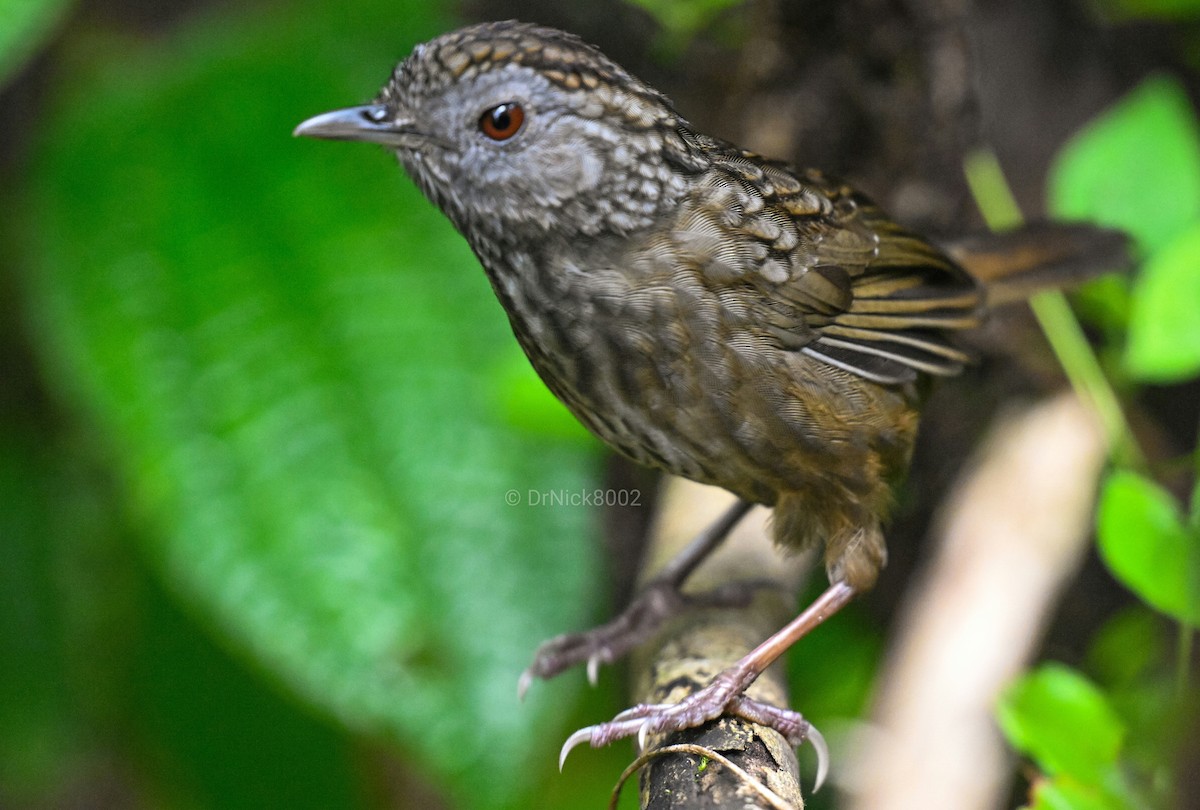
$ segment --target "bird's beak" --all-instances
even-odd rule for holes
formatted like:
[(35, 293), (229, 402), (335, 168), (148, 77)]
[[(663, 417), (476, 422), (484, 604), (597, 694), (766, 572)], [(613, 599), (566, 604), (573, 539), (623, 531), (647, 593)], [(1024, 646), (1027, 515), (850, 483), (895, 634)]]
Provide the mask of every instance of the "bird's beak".
[(395, 148), (409, 146), (423, 139), (420, 133), (416, 131), (405, 121), (396, 119), (383, 105), (371, 104), (332, 111), (315, 116), (304, 121), (295, 128), (293, 135), (326, 139), (371, 142)]

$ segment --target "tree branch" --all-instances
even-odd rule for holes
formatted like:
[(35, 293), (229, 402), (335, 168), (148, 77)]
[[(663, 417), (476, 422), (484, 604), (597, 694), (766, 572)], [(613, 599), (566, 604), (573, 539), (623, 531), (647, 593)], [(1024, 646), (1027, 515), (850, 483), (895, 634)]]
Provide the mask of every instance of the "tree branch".
[[(690, 577), (684, 591), (696, 594), (758, 584), (745, 607), (701, 607), (664, 626), (657, 639), (641, 648), (633, 658), (633, 699), (638, 702), (675, 702), (706, 685), (715, 675), (736, 661), (793, 616), (797, 594), (808, 565), (805, 557), (783, 558), (768, 539), (765, 526), (769, 511), (757, 507), (737, 526), (723, 545)], [(723, 717), (698, 728), (650, 739), (650, 749), (664, 745), (691, 744), (715, 751), (737, 764), (743, 774), (691, 749), (649, 759), (641, 777), (641, 807), (653, 810), (672, 808), (803, 808), (795, 753), (778, 732), (737, 719)], [(733, 502), (725, 491), (672, 478), (666, 485), (641, 576), (643, 581), (653, 576), (667, 560)], [(782, 666), (774, 666), (748, 690), (752, 697), (780, 706), (788, 706), (785, 674)], [(766, 787), (768, 794), (748, 783), (748, 777)]]

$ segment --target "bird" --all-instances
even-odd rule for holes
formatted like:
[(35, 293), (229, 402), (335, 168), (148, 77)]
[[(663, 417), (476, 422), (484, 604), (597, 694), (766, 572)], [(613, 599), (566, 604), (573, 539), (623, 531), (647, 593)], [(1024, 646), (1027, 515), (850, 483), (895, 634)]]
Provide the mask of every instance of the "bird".
[(590, 675), (643, 639), (679, 604), (678, 587), (754, 503), (773, 508), (772, 539), (787, 552), (821, 547), (830, 586), (792, 621), (703, 688), (674, 704), (639, 705), (570, 736), (559, 761), (575, 746), (681, 730), (727, 713), (769, 725), (796, 744), (813, 741), (824, 769), (829, 758), (818, 731), (793, 710), (756, 702), (744, 690), (788, 647), (875, 583), (888, 558), (884, 530), (895, 487), (907, 470), (916, 437), (921, 402), (931, 379), (955, 375), (974, 360), (954, 336), (979, 326), (990, 301), (1070, 275), (1080, 256), (1110, 256), (1115, 267), (1124, 251), (1123, 235), (1083, 225), (1057, 225), (943, 246), (905, 228), (857, 189), (818, 170), (798, 169), (698, 131), (664, 96), (573, 34), (531, 23), (505, 21), (473, 24), (414, 47), (372, 102), (311, 117), (294, 130), (299, 136), (373, 143), (391, 150), (423, 194), (444, 213), (472, 247), (533, 369), (581, 423), (615, 450), (642, 465), (728, 490), (740, 499), (613, 622), (592, 631), (565, 635), (542, 645), (519, 687), (585, 662)]

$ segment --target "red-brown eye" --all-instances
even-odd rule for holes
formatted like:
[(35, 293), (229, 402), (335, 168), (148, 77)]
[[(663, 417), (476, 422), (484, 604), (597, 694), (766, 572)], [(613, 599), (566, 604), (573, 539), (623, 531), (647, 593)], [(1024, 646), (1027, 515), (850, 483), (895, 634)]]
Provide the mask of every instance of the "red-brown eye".
[(525, 119), (524, 111), (521, 105), (515, 102), (507, 102), (485, 110), (479, 121), (480, 131), (489, 138), (498, 142), (506, 141), (516, 135), (522, 127)]

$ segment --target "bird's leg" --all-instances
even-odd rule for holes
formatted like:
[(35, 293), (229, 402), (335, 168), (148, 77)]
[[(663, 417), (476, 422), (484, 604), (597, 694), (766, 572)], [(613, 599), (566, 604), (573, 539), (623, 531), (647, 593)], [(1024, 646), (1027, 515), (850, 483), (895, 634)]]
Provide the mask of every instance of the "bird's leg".
[(689, 575), (723, 540), (752, 507), (751, 503), (740, 499), (716, 521), (690, 543), (648, 582), (626, 608), (610, 622), (583, 632), (562, 635), (544, 642), (536, 652), (533, 663), (521, 675), (518, 686), (519, 695), (523, 696), (535, 678), (549, 679), (571, 667), (586, 662), (589, 682), (595, 683), (600, 665), (617, 660), (634, 647), (650, 638), (667, 619), (696, 604), (741, 604), (747, 601), (748, 593), (745, 588), (728, 588), (697, 596), (684, 596), (681, 587)]
[(565, 742), (560, 757), (560, 767), (572, 748), (585, 741), (594, 747), (606, 745), (616, 740), (636, 735), (642, 748), (648, 735), (681, 730), (697, 726), (726, 713), (774, 728), (795, 744), (811, 738), (823, 760), (827, 758), (819, 735), (799, 713), (760, 702), (745, 696), (744, 692), (760, 675), (794, 643), (839, 610), (857, 594), (856, 589), (844, 581), (837, 581), (797, 617), (729, 668), (718, 674), (710, 684), (675, 704), (642, 704), (620, 713), (612, 721), (578, 730)]

